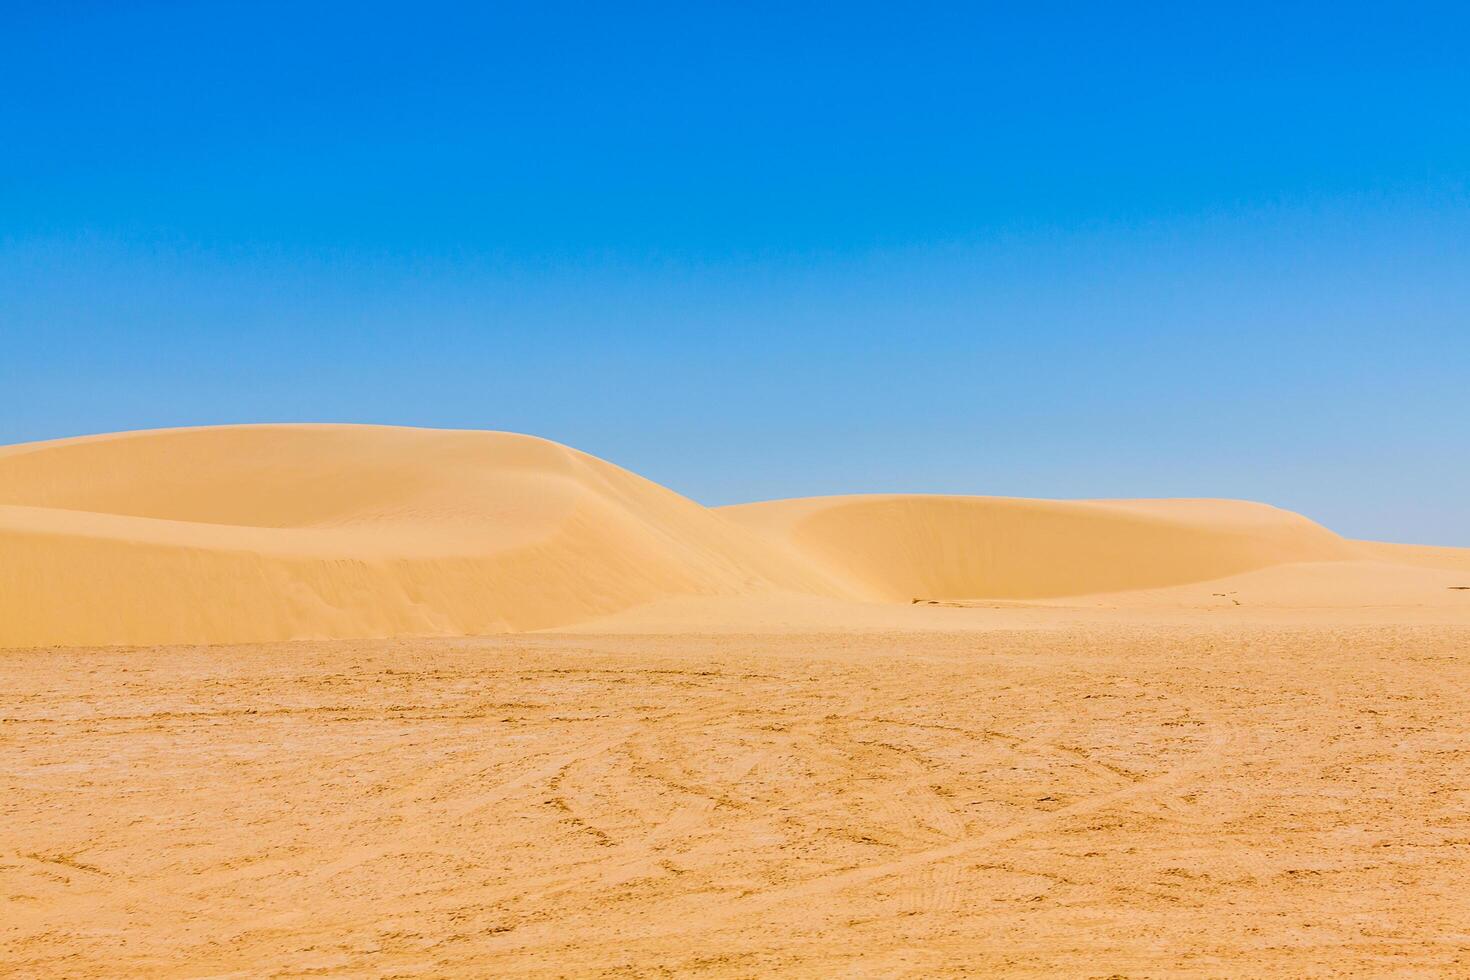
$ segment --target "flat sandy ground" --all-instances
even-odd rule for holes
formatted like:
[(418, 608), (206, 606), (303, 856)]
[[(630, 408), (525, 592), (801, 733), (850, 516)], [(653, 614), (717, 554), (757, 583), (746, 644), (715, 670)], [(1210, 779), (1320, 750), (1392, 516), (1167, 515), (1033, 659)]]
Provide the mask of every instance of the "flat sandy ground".
[(493, 639), (298, 643), (262, 646), (0, 651), (0, 975), (655, 975), (666, 973), (841, 975), (1045, 974), (1069, 976), (1470, 975), (1470, 627), (1075, 624), (975, 631), (757, 636), (523, 636)]

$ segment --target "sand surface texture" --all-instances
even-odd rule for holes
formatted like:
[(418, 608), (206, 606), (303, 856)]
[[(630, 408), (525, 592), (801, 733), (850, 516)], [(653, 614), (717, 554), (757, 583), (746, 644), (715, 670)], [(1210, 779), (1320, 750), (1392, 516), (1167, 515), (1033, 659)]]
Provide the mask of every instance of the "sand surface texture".
[(23, 976), (211, 975), (712, 975), (1467, 976), (1470, 964), (1470, 629), (1449, 626), (1071, 625), (986, 631), (694, 636), (529, 636), (460, 640), (340, 641), (234, 647), (11, 651), (0, 658), (0, 974)]
[(616, 975), (1470, 976), (1470, 550), (1351, 542), (1297, 514), (1241, 501), (1035, 501), (972, 497), (844, 496), (709, 509), (608, 463), (542, 440), (508, 434), (336, 426), (259, 426), (124, 434), (0, 448), (0, 976)]

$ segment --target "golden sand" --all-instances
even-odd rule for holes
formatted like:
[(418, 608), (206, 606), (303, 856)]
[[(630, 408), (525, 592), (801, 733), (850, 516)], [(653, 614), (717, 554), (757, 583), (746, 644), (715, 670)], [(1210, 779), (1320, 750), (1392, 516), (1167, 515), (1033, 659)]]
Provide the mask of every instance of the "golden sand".
[[(893, 606), (934, 601), (1012, 600), (1096, 604), (1098, 594), (1130, 606), (1195, 607), (1217, 593), (1262, 593), (1253, 606), (1367, 608), (1416, 606), (1434, 618), (1463, 612), (1470, 550), (1393, 548), (1346, 540), (1303, 517), (1265, 505), (1234, 501), (1040, 501), (974, 497), (891, 496), (822, 498), (710, 509), (604, 461), (544, 440), (505, 433), (314, 425), (248, 426), (128, 433), (0, 448), (0, 646), (259, 642), (284, 639), (456, 635), (576, 627), (630, 611), (654, 628), (669, 601), (712, 599), (695, 621), (733, 618), (756, 630), (770, 626), (764, 607), (809, 626), (890, 625)], [(1189, 588), (1225, 579), (1218, 589)]]
[(822, 498), (710, 510), (607, 463), (544, 441), (505, 434), (323, 426), (266, 426), (127, 434), (0, 449), (0, 673), (0, 976), (792, 975), (1467, 976), (1470, 959), (1470, 551), (1350, 542), (1296, 514), (1234, 501), (1053, 502), (951, 497)]
[(332, 641), (259, 646), (17, 651), (0, 656), (0, 974), (41, 976), (202, 975), (707, 975), (1466, 976), (1470, 961), (1470, 628), (1441, 626), (1137, 625), (1075, 622), (987, 631), (693, 636), (526, 636), (464, 640)]

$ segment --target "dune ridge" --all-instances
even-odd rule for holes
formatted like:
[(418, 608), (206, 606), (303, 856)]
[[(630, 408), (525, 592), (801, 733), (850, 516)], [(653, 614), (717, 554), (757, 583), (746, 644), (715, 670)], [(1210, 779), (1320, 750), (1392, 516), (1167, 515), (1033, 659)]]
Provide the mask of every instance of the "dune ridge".
[(608, 462), (546, 440), (511, 433), (342, 425), (261, 425), (142, 431), (0, 447), (0, 646), (214, 643), (293, 639), (478, 634), (570, 626), (651, 603), (686, 597), (893, 603), (958, 598), (1030, 599), (1173, 586), (1289, 564), (1363, 561), (1439, 569), (1470, 568), (1470, 550), (1363, 546), (1288, 511), (1236, 501), (1041, 501), (978, 497), (890, 496), (814, 498), (710, 509)]

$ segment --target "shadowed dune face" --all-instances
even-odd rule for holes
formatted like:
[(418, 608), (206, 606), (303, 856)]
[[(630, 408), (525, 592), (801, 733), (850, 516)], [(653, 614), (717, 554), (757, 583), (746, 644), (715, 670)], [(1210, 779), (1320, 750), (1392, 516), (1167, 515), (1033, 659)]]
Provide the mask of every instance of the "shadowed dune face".
[(1414, 601), (1466, 561), (1455, 549), (1396, 549), (1346, 541), (1302, 517), (1265, 506), (1229, 501), (1054, 502), (972, 497), (905, 496), (816, 498), (710, 509), (609, 463), (545, 440), (509, 433), (321, 425), (223, 427), (127, 433), (0, 448), (0, 646), (243, 642), (303, 638), (458, 635), (573, 626), (668, 600), (737, 601), (755, 629), (765, 612), (800, 602), (836, 627), (871, 618), (875, 602), (907, 604), (913, 599), (1039, 599), (1194, 583), (1285, 564), (1373, 562), (1371, 590), (1415, 565), (1420, 576), (1404, 594)]
[(746, 505), (724, 509), (733, 520), (783, 541), (786, 547), (847, 581), (862, 594), (880, 601), (908, 601), (912, 598), (1040, 598), (1158, 587), (1206, 580), (1286, 562), (1314, 562), (1356, 557), (1352, 544), (1303, 517), (1268, 506), (1233, 500), (1079, 502), (913, 495), (821, 498)]

